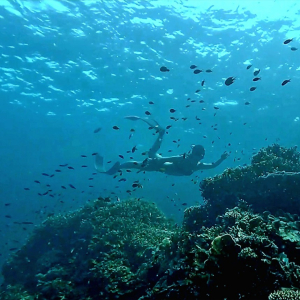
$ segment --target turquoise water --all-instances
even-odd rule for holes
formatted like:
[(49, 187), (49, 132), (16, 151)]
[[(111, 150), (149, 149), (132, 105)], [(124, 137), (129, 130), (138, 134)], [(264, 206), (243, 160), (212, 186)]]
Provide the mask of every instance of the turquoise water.
[[(157, 203), (164, 212), (180, 221), (185, 207), (202, 202), (198, 183), (202, 178), (220, 173), (226, 168), (249, 163), (252, 155), (260, 148), (276, 142), (285, 147), (299, 145), (299, 50), (292, 51), (291, 47), (299, 47), (299, 5), (297, 1), (203, 1), (2, 1), (0, 3), (0, 41), (1, 57), (0, 61), (1, 135), (0, 193), (1, 217), (0, 221), (1, 247), (0, 263), (7, 258), (11, 249), (20, 247), (35, 224), (42, 222), (48, 215), (66, 212), (80, 207), (90, 199), (102, 196), (124, 199), (130, 196), (133, 181), (139, 180), (143, 187), (131, 193), (132, 197), (145, 198)], [(156, 138), (145, 123), (124, 119), (128, 114), (156, 120), (163, 127), (172, 125), (164, 139), (160, 152), (165, 156), (182, 154), (190, 150), (191, 144), (202, 144), (206, 150), (205, 163), (215, 162), (225, 150), (231, 154), (218, 168), (183, 177), (167, 176), (161, 173), (123, 173), (124, 181), (102, 174), (95, 174), (93, 153), (98, 152), (105, 157), (105, 162), (129, 160), (131, 155), (137, 160), (144, 160), (143, 152), (149, 149)], [(195, 75), (190, 67), (193, 63), (201, 70), (211, 69), (212, 73), (203, 72)], [(253, 72), (259, 68), (261, 80), (253, 83)], [(235, 83), (227, 87), (224, 83), (227, 77), (236, 77)], [(161, 66), (166, 66), (170, 72), (160, 72)], [(138, 149), (134, 154), (128, 153), (135, 145)], [(280, 85), (285, 79), (292, 79), (285, 86)], [(289, 44), (282, 43), (289, 38), (294, 38)], [(250, 91), (250, 87), (257, 87), (256, 91)], [(177, 122), (169, 117), (178, 118)], [(100, 127), (100, 132), (93, 132)]]

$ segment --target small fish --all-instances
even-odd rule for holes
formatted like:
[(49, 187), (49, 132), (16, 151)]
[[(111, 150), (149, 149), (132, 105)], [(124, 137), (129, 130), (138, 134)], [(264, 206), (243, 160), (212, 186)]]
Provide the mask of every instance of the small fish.
[(50, 178), (54, 176), (54, 174), (53, 174), (49, 176)]
[(196, 65), (192, 65), (191, 64), (190, 69), (194, 69), (198, 67)]
[(95, 133), (96, 133), (100, 132), (102, 128), (100, 127), (99, 127), (95, 129), (94, 132)]
[(62, 171), (58, 169), (56, 170), (54, 171), (56, 172), (60, 172)]
[(28, 188), (24, 188), (24, 190), (31, 190)]
[(260, 69), (256, 70), (255, 70), (253, 74), (255, 76), (256, 76), (260, 73)]
[(251, 68), (253, 66), (251, 64), (246, 67), (247, 70)]
[(196, 69), (195, 71), (194, 69), (194, 74), (198, 74), (202, 72), (202, 70)]
[(145, 114), (149, 116), (150, 115), (152, 114), (148, 111), (145, 111)]
[(248, 102), (245, 102), (245, 105), (250, 105), (250, 102), (246, 101)]
[(6, 203), (4, 204), (6, 207), (11, 205), (11, 203)]
[(41, 195), (47, 195), (49, 191), (46, 192)]
[(74, 168), (70, 166), (67, 168), (70, 169), (74, 170)]
[(173, 125), (170, 125), (166, 126), (166, 129), (170, 129), (172, 126)]
[(163, 66), (160, 68), (161, 73), (162, 72), (169, 72), (170, 71), (167, 67)]
[(66, 187), (64, 186), (60, 186), (64, 189), (66, 189)]
[(285, 80), (280, 84), (283, 86), (287, 84), (287, 83), (291, 81), (290, 78), (289, 80)]
[(253, 81), (258, 81), (262, 79), (260, 78), (257, 77), (253, 78)]
[(133, 153), (138, 149), (136, 148), (138, 147), (134, 146), (131, 151)]
[(235, 81), (235, 78), (234, 77), (230, 77), (225, 80), (225, 85), (229, 86), (230, 85)]
[(10, 248), (9, 251), (14, 251), (18, 249), (18, 248), (13, 247), (15, 248)]
[(182, 203), (182, 206), (187, 206), (187, 203), (183, 202), (185, 203)]
[(201, 83), (202, 88), (203, 87), (205, 82), (205, 81), (204, 79)]
[(294, 51), (298, 50), (299, 49), (295, 47), (291, 47), (291, 50)]
[(154, 103), (155, 102), (149, 101), (149, 104), (153, 105)]
[(289, 44), (292, 40), (293, 42), (293, 37), (292, 39), (288, 39), (283, 42), (285, 44)]
[(204, 103), (205, 101), (204, 100), (200, 100), (199, 103)]
[(60, 164), (62, 165), (58, 165), (61, 167), (65, 167), (69, 164)]
[(119, 155), (120, 158), (124, 159), (124, 156), (123, 155)]
[(74, 189), (77, 189), (71, 184), (69, 184), (70, 187)]
[(25, 222), (21, 222), (21, 224), (27, 225), (31, 225), (35, 223), (31, 222), (23, 221)]
[(95, 152), (90, 155), (94, 156), (98, 154), (99, 153)]
[(80, 167), (85, 168), (87, 167), (87, 165), (83, 165)]
[(80, 156), (86, 158), (87, 156), (86, 155), (82, 155)]
[(122, 178), (118, 180), (118, 182), (122, 182), (126, 181), (126, 178)]
[(252, 87), (251, 86), (250, 91), (252, 91), (256, 90), (256, 87)]
[(220, 108), (215, 106), (214, 105), (214, 109), (218, 110)]
[(211, 73), (213, 71), (211, 69), (207, 69), (206, 71), (207, 73)]
[(113, 126), (114, 131), (115, 130), (119, 130), (120, 128), (117, 126)]
[(9, 215), (5, 215), (5, 218), (13, 218)]
[(177, 111), (175, 109), (171, 109), (169, 110), (171, 113), (175, 113)]
[(197, 93), (201, 92), (200, 91), (200, 89), (198, 89), (194, 92)]
[(42, 173), (42, 175), (47, 176), (48, 176), (50, 175), (46, 173)]

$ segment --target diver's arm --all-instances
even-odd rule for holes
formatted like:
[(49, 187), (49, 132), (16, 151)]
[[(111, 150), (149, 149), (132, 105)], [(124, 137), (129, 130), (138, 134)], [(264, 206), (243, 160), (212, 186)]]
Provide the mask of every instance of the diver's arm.
[(199, 163), (197, 167), (197, 170), (203, 170), (216, 168), (218, 166), (230, 155), (226, 152), (222, 154), (220, 160), (219, 158), (216, 162), (212, 163)]

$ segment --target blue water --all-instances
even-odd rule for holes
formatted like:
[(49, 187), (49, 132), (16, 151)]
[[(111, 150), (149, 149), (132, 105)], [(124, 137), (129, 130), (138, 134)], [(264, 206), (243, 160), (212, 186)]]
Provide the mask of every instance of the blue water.
[[(38, 225), (51, 213), (57, 214), (76, 209), (99, 196), (126, 199), (133, 181), (138, 179), (144, 187), (132, 193), (131, 197), (142, 197), (156, 203), (169, 216), (180, 222), (185, 208), (182, 204), (194, 205), (202, 201), (198, 184), (202, 178), (220, 173), (226, 168), (249, 163), (252, 155), (260, 148), (276, 142), (285, 147), (299, 145), (300, 108), (299, 89), (300, 50), (291, 51), (291, 47), (299, 47), (300, 5), (297, 1), (85, 1), (2, 1), (0, 3), (0, 97), (1, 101), (0, 120), (1, 127), (0, 234), (1, 264), (9, 256), (9, 249), (21, 247), (34, 226), (14, 223), (28, 221)], [(94, 151), (103, 154), (106, 162), (121, 160), (120, 153), (127, 161), (132, 154), (125, 152), (137, 146), (134, 159), (143, 160), (141, 153), (149, 149), (155, 139), (145, 123), (124, 119), (128, 114), (146, 117), (145, 110), (163, 126), (172, 125), (164, 139), (160, 152), (165, 156), (186, 153), (192, 144), (202, 144), (206, 149), (205, 163), (216, 161), (224, 151), (230, 152), (229, 158), (215, 169), (185, 177), (173, 177), (158, 173), (125, 173), (126, 182), (118, 182), (119, 178), (100, 174), (94, 175)], [(193, 63), (203, 70), (212, 69), (212, 73), (203, 72), (195, 75), (190, 67)], [(260, 81), (252, 82), (254, 69), (260, 69)], [(224, 85), (225, 78), (236, 77), (236, 81), (230, 86)], [(171, 72), (160, 72), (161, 65), (169, 68)], [(282, 44), (287, 38), (294, 38), (290, 44)], [(286, 86), (280, 84), (286, 79), (292, 79)], [(58, 165), (67, 163), (73, 170)], [(130, 128), (136, 130), (129, 140)], [(98, 126), (102, 128), (100, 132), (93, 133)], [(170, 108), (177, 110), (174, 114), (169, 113)], [(253, 86), (258, 88), (252, 92), (248, 90)], [(198, 101), (190, 104), (187, 98)], [(51, 178), (41, 173), (54, 174)], [(172, 115), (180, 120), (171, 120)], [(50, 189), (47, 195), (39, 196)], [(206, 83), (201, 87), (202, 79)], [(247, 70), (249, 64), (254, 65)]]

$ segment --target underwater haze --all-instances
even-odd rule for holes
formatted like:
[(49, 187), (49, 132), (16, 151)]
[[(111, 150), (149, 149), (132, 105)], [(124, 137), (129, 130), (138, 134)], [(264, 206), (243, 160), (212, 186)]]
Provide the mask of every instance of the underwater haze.
[[(186, 208), (203, 202), (198, 185), (202, 179), (221, 173), (224, 169), (249, 164), (251, 158), (260, 148), (277, 143), (285, 147), (299, 146), (300, 138), (300, 38), (300, 3), (296, 1), (212, 1), (199, 0), (115, 1), (64, 1), (46, 0), (42, 1), (0, 0), (0, 48), (1, 52), (0, 67), (1, 130), (0, 229), (0, 265), (23, 244), (34, 227), (50, 216), (75, 210), (97, 197), (109, 197), (118, 202), (131, 197), (155, 202), (166, 215), (180, 222)], [(96, 152), (104, 157), (104, 168), (109, 169), (115, 162), (144, 161), (157, 136), (157, 132), (142, 120), (157, 123), (166, 130), (159, 153), (164, 156), (182, 155), (189, 152), (194, 144), (203, 145), (206, 151), (203, 163), (215, 163), (225, 151), (229, 157), (214, 169), (198, 171), (188, 176), (175, 176), (164, 174), (164, 169), (157, 172), (139, 172), (133, 169), (110, 175), (97, 172), (94, 166)], [(130, 119), (125, 116), (137, 116), (143, 119)]]

